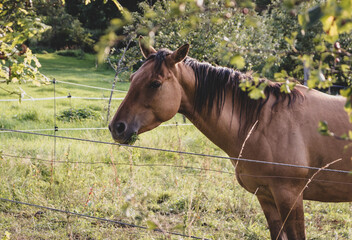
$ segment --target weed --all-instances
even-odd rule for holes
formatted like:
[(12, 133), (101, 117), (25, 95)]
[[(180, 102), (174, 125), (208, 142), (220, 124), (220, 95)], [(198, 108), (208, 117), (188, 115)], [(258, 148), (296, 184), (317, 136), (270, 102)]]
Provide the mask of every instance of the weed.
[(19, 115), (15, 115), (14, 114), (13, 119), (16, 119), (20, 121), (39, 121), (39, 116), (38, 112), (34, 110), (30, 110), (30, 111), (22, 113), (17, 114)]
[(81, 121), (87, 119), (99, 119), (99, 116), (101, 119), (101, 115), (99, 113), (92, 110), (88, 108), (80, 108), (78, 109), (71, 109), (65, 110), (58, 114), (57, 119), (61, 121), (68, 122), (77, 121)]
[(163, 193), (159, 195), (157, 199), (157, 203), (160, 204), (170, 199), (171, 195), (170, 193)]

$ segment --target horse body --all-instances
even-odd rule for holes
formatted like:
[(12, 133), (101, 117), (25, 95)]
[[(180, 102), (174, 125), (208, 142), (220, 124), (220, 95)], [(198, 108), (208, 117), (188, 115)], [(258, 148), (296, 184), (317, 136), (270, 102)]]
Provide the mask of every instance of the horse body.
[[(321, 168), (342, 157), (328, 168), (350, 171), (352, 167), (352, 151), (345, 147), (345, 142), (333, 138), (320, 135), (317, 130), (318, 122), (323, 120), (328, 122), (330, 130), (338, 135), (352, 129), (349, 123), (347, 114), (344, 110), (344, 98), (327, 95), (314, 90), (310, 90), (303, 86), (297, 86), (292, 96), (287, 97), (278, 91), (278, 85), (270, 84), (266, 100), (251, 100), (248, 96), (239, 91), (237, 83), (227, 80), (235, 77), (244, 78), (239, 73), (202, 64), (186, 58), (189, 46), (185, 45), (174, 52), (169, 51), (157, 52), (152, 48), (140, 44), (142, 52), (147, 59), (144, 65), (131, 76), (131, 87), (109, 126), (114, 139), (126, 144), (134, 133), (141, 133), (152, 129), (171, 118), (178, 112), (183, 114), (204, 134), (231, 157), (238, 157), (241, 151), (243, 157), (268, 162)], [(321, 171), (310, 180), (318, 170), (233, 160), (238, 181), (249, 192), (256, 194), (268, 222), (272, 239), (305, 239), (303, 204), (303, 199), (330, 202), (352, 201), (352, 176), (345, 173)], [(201, 91), (207, 95), (204, 89), (197, 91), (202, 83), (197, 78), (208, 77), (210, 75), (218, 79), (221, 75), (226, 81), (222, 91), (218, 91), (211, 100), (208, 96), (200, 96)], [(310, 185), (305, 190), (308, 180)], [(212, 107), (213, 101), (218, 103)], [(202, 104), (207, 105), (201, 110)], [(248, 135), (252, 126), (253, 131)]]

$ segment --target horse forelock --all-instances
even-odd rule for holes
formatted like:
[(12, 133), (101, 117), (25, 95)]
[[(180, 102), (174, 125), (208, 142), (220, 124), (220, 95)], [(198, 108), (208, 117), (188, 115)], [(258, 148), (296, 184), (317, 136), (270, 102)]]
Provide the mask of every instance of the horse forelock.
[(145, 64), (146, 63), (152, 60), (154, 61), (154, 70), (153, 74), (155, 74), (161, 71), (162, 64), (165, 62), (167, 56), (173, 53), (172, 52), (172, 51), (168, 49), (161, 49), (155, 53), (152, 54), (148, 56), (149, 57), (145, 60)]

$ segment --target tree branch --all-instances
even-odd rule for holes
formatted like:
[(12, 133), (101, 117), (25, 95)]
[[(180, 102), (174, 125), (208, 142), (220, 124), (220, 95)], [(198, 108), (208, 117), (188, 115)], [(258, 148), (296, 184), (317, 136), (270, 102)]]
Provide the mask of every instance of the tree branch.
[(121, 71), (120, 67), (123, 60), (125, 56), (127, 50), (134, 37), (132, 36), (131, 35), (126, 46), (120, 59), (117, 64), (116, 68), (113, 66), (110, 60), (110, 58), (108, 58), (108, 61), (111, 67), (114, 69), (115, 73), (114, 82), (113, 80), (112, 88), (109, 99), (108, 107), (107, 112), (107, 118), (106, 120), (108, 123), (110, 115), (110, 110), (112, 97), (116, 84), (116, 83), (118, 79), (118, 75)]

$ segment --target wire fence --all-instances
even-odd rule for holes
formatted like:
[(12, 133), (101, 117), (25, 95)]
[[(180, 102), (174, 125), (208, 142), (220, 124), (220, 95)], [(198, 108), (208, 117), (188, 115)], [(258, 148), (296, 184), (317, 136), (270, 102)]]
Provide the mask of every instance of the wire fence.
[(93, 86), (81, 84), (69, 82), (59, 80), (55, 80), (55, 83), (59, 83), (71, 85), (83, 87), (88, 88), (103, 90), (108, 91), (112, 92), (110, 91), (117, 92), (126, 93), (128, 92), (123, 90), (111, 89), (105, 88)]
[[(111, 89), (94, 86), (64, 81), (58, 80), (47, 80), (55, 84), (61, 83), (62, 84), (71, 85), (88, 88), (102, 90), (112, 92), (116, 92), (127, 93), (127, 91), (115, 89)], [(9, 102), (28, 101), (43, 101), (54, 100), (54, 98), (54, 97), (39, 98), (35, 98), (29, 97), (31, 98), (24, 98), (18, 99), (20, 98), (12, 99), (0, 99), (0, 102)], [(110, 100), (110, 98), (106, 97), (87, 97), (73, 96), (70, 94), (66, 95), (68, 96), (56, 96), (55, 98), (58, 99), (65, 99), (69, 98), (74, 99), (97, 100)], [(111, 100), (122, 100), (125, 98), (111, 98)]]
[[(51, 164), (53, 169), (55, 164), (107, 164), (122, 165), (140, 167), (164, 167), (181, 168), (202, 171), (216, 172), (226, 174), (233, 176), (235, 172), (181, 165), (156, 163), (134, 164), (123, 162), (97, 162), (69, 161), (58, 160), (56, 153), (57, 139), (69, 140), (90, 143), (130, 148), (155, 151), (172, 153), (177, 154), (210, 158), (213, 159), (227, 160), (259, 164), (264, 164), (282, 167), (298, 168), (307, 169), (315, 171), (339, 173), (340, 174), (350, 174), (350, 171), (334, 169), (314, 167), (275, 162), (270, 162), (258, 160), (223, 156), (183, 151), (157, 148), (142, 146), (121, 144), (87, 139), (62, 136), (58, 136), (55, 132), (62, 131), (104, 130), (108, 128), (58, 128), (56, 125), (56, 100), (69, 98), (74, 99), (101, 100), (107, 100), (111, 98), (83, 97), (72, 96), (70, 95), (57, 97), (55, 87), (57, 83), (102, 90), (127, 93), (125, 92), (127, 91), (110, 89), (69, 82), (54, 80), (54, 96), (46, 98), (39, 98), (21, 99), (21, 101), (53, 101), (54, 107), (54, 128), (50, 129), (40, 129), (18, 130), (4, 128), (0, 128), (0, 133), (9, 133), (28, 134), (37, 136), (53, 138), (53, 154), (52, 159), (37, 158), (0, 153), (0, 159), (4, 157), (30, 159), (45, 162)], [(149, 228), (147, 227), (131, 224), (109, 219), (97, 217), (79, 213), (24, 202), (3, 198), (0, 197), (0, 201), (4, 201), (48, 210), (90, 219), (94, 219), (99, 221), (103, 221), (123, 226), (149, 230)], [(312, 180), (308, 178), (304, 178), (281, 176), (255, 176), (243, 174), (239, 175), (260, 178), (269, 178), (307, 180), (307, 181)], [(171, 235), (175, 235), (195, 239), (206, 239), (200, 237), (182, 234), (174, 232), (169, 232), (159, 229), (152, 229), (156, 232), (166, 233)], [(319, 181), (340, 184), (352, 185), (352, 183), (334, 181), (330, 181), (318, 179), (311, 179), (314, 181)], [(160, 126), (190, 126), (193, 124), (179, 124), (164, 124)], [(20, 101), (17, 99), (0, 99), (0, 102)], [(43, 134), (42, 131), (53, 131), (55, 134)], [(112, 100), (123, 100), (123, 98), (112, 98)]]
[[(0, 102), (10, 102), (27, 101), (43, 101), (54, 100), (54, 97), (49, 97), (45, 98), (31, 98), (11, 99), (0, 99)], [(69, 96), (61, 96), (55, 97), (56, 100), (63, 99), (75, 99), (92, 100), (109, 100), (109, 98), (103, 97), (82, 97), (67, 95)], [(125, 98), (111, 98), (111, 100), (122, 100)]]
[(157, 148), (142, 146), (124, 144), (94, 140), (79, 138), (70, 137), (64, 136), (59, 136), (47, 134), (33, 132), (29, 132), (9, 129), (1, 128), (0, 127), (0, 131), (7, 131), (15, 133), (21, 133), (48, 137), (64, 139), (69, 140), (79, 141), (93, 143), (108, 145), (119, 146), (131, 148), (148, 150), (164, 152), (194, 156), (206, 157), (225, 160), (230, 160), (243, 162), (261, 164), (265, 164), (284, 167), (299, 168), (312, 170), (319, 171), (333, 172), (337, 173), (350, 174), (350, 171), (325, 168), (327, 169), (322, 169), (318, 167), (314, 167), (301, 165), (290, 164), (277, 162), (270, 162), (259, 160), (240, 158), (223, 156), (217, 155), (213, 155), (201, 153), (190, 152)]
[[(56, 127), (56, 128), (37, 129), (27, 129), (19, 130), (17, 131), (30, 132), (38, 132), (55, 131), (81, 131), (100, 130), (108, 130), (108, 128), (106, 127), (101, 127), (83, 128), (61, 128)], [(182, 124), (176, 123), (173, 123), (169, 124), (163, 124), (158, 127), (165, 127), (182, 126), (193, 126), (193, 124), (188, 124), (186, 123)], [(10, 133), (14, 131), (7, 131), (3, 130), (5, 131), (0, 131), (0, 133)]]
[[(54, 164), (73, 164), (94, 165), (101, 164), (108, 165), (112, 164), (118, 166), (141, 167), (161, 167), (176, 168), (180, 168), (199, 171), (200, 172), (212, 172), (224, 174), (228, 174), (233, 177), (236, 173), (232, 171), (228, 171), (208, 168), (195, 167), (191, 166), (180, 165), (160, 163), (151, 163), (139, 164), (128, 162), (106, 161), (96, 161), (92, 162), (78, 161), (60, 160), (56, 160)], [(243, 176), (258, 178), (268, 178), (285, 179), (306, 180), (306, 181), (310, 180), (314, 182), (323, 182), (328, 183), (348, 185), (352, 185), (352, 183), (337, 181), (317, 179), (313, 179), (306, 177), (307, 178), (301, 177), (280, 176), (266, 175), (252, 175), (239, 173), (238, 175)], [(35, 160), (41, 162), (45, 162), (51, 164), (53, 160), (49, 159), (38, 158), (36, 157), (24, 156), (2, 153), (0, 153), (0, 157), (5, 158), (3, 157), (26, 159)]]
[(189, 235), (182, 234), (180, 233), (167, 231), (159, 229), (154, 229), (143, 226), (132, 224), (127, 223), (120, 221), (109, 219), (98, 217), (93, 216), (85, 214), (75, 212), (71, 211), (63, 210), (51, 207), (44, 206), (30, 203), (20, 201), (12, 200), (5, 198), (0, 197), (1, 202), (2, 201), (7, 202), (24, 205), (36, 208), (38, 208), (52, 211), (66, 214), (75, 216), (80, 217), (97, 220), (99, 221), (111, 223), (121, 225), (119, 226), (126, 227), (137, 228), (147, 230), (152, 230), (156, 232), (178, 236), (190, 238), (195, 239), (197, 239), (210, 240), (206, 238)]
[[(77, 164), (92, 165), (101, 164), (110, 165), (110, 164), (123, 166), (144, 167), (164, 167), (179, 168), (195, 170), (200, 171), (207, 171), (212, 172), (230, 174), (234, 176), (235, 172), (220, 170), (208, 168), (195, 167), (191, 166), (179, 165), (169, 164), (159, 163), (137, 164), (129, 162), (120, 162), (108, 161), (110, 162), (104, 161), (87, 162), (83, 161), (68, 161), (56, 160), (55, 163), (62, 164)], [(0, 157), (18, 158), (23, 159), (27, 159), (34, 160), (42, 162), (50, 163), (53, 161), (50, 159), (46, 159), (34, 157), (29, 157), (17, 155), (2, 153), (0, 153)]]
[[(22, 130), (19, 132), (29, 132), (54, 131), (54, 135), (50, 135), (54, 137), (54, 146), (52, 159), (47, 159), (35, 158), (35, 160), (45, 162), (51, 164), (53, 172), (53, 168), (56, 163), (77, 164), (104, 164), (127, 165), (131, 166), (131, 163), (116, 163), (96, 162), (92, 163), (75, 161), (76, 162), (61, 161), (57, 160), (56, 151), (56, 140), (59, 136), (55, 135), (57, 131), (71, 131), (94, 130), (107, 130), (107, 128), (58, 128), (56, 125), (56, 100), (63, 99), (73, 99), (96, 100), (123, 100), (124, 98), (84, 97), (79, 97), (68, 94), (68, 96), (61, 96), (57, 97), (55, 87), (57, 83), (67, 84), (72, 85), (89, 88), (109, 91), (112, 92), (120, 92), (125, 93), (128, 91), (117, 90), (98, 87), (62, 81), (54, 80), (54, 97), (40, 98), (21, 99), (21, 101), (54, 101), (54, 129), (38, 129)], [(4, 201), (48, 210), (86, 218), (98, 220), (120, 225), (120, 226), (137, 228), (147, 230), (152, 230), (155, 232), (195, 239), (206, 239), (206, 238), (183, 234), (175, 232), (166, 231), (161, 229), (151, 229), (147, 227), (137, 225), (109, 219), (97, 217), (79, 213), (38, 205), (4, 198), (0, 198), (0, 200)], [(134, 167), (173, 167), (197, 170), (201, 171), (206, 169), (186, 166), (162, 164), (133, 164)], [(177, 124), (163, 124), (162, 127), (175, 126), (191, 126), (192, 124)], [(25, 158), (23, 157), (1, 153), (0, 156), (2, 157)], [(0, 102), (14, 102), (19, 101), (19, 99), (0, 99)], [(225, 173), (225, 171), (208, 169), (208, 171), (213, 171)], [(14, 132), (8, 128), (8, 131), (0, 131), (4, 133)]]

